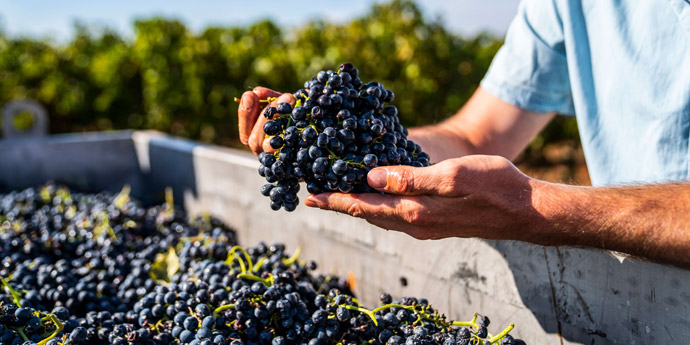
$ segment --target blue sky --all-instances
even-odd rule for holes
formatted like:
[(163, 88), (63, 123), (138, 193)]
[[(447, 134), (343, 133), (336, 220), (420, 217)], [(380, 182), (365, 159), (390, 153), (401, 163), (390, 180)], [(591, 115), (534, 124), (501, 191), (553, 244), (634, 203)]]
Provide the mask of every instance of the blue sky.
[[(335, 0), (305, 1), (297, 0), (279, 1), (267, 0), (262, 2), (252, 1), (208, 0), (192, 1), (170, 0), (129, 0), (107, 1), (92, 0), (52, 1), (24, 0), (0, 0), (0, 30), (12, 36), (48, 37), (60, 41), (69, 39), (73, 32), (73, 24), (77, 19), (87, 24), (104, 25), (126, 35), (131, 35), (132, 21), (137, 18), (143, 18), (159, 15), (180, 19), (192, 29), (198, 31), (209, 25), (237, 25), (250, 23), (262, 18), (270, 18), (287, 27), (297, 26), (315, 18), (338, 22), (344, 22), (365, 13), (374, 1), (370, 0)], [(417, 0), (428, 17), (441, 16), (449, 29), (461, 34), (475, 34), (481, 31), (488, 31), (498, 35), (503, 35), (516, 11), (519, 0)]]

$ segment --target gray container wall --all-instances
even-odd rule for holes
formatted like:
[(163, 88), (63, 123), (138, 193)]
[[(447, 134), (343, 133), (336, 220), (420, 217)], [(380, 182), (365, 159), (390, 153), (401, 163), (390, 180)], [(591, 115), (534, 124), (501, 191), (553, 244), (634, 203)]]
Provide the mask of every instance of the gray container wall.
[[(191, 213), (207, 210), (237, 229), (242, 244), (252, 245), (261, 240), (268, 242), (285, 242), (292, 251), (299, 245), (304, 249), (302, 257), (318, 260), (321, 272), (331, 272), (345, 276), (351, 271), (356, 278), (356, 292), (365, 305), (376, 306), (379, 293), (386, 290), (394, 295), (427, 297), (433, 305), (454, 319), (469, 319), (476, 310), (488, 315), (492, 321), (489, 329), (495, 333), (512, 321), (517, 325), (514, 334), (532, 344), (638, 344), (687, 343), (690, 338), (690, 272), (676, 268), (620, 258), (605, 252), (581, 249), (544, 247), (514, 242), (499, 242), (470, 239), (449, 239), (433, 241), (419, 241), (402, 234), (377, 228), (361, 220), (338, 214), (308, 208), (302, 205), (293, 213), (270, 211), (267, 200), (258, 191), (264, 180), (257, 174), (258, 163), (252, 155), (236, 150), (202, 145), (152, 132), (112, 132), (106, 133), (55, 136), (41, 139), (0, 141), (0, 190), (23, 188), (52, 180), (87, 191), (109, 190), (117, 193), (126, 183), (132, 186), (133, 195), (147, 202), (159, 200), (166, 185), (174, 188), (176, 201), (182, 201)], [(400, 283), (400, 277), (406, 277), (409, 284), (404, 288)]]

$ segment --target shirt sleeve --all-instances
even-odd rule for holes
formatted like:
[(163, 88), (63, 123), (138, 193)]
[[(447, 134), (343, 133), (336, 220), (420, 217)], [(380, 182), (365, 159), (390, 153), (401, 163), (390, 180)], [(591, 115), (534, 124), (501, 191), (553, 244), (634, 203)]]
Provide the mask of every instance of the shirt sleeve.
[(572, 98), (564, 40), (563, 27), (555, 0), (523, 0), (519, 6), (518, 13), (509, 28), (504, 45), (499, 50), (481, 84), (484, 89), (506, 102), (527, 110), (540, 113), (555, 112), (566, 115), (575, 115), (574, 107)]

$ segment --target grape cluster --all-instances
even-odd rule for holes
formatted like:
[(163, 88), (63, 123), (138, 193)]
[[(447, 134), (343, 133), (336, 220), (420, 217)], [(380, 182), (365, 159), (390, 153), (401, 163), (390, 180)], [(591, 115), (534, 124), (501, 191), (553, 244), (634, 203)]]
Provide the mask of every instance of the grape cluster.
[(367, 183), (366, 174), (376, 166), (397, 165), (407, 165), (422, 167), (429, 165), (429, 156), (416, 144), (407, 138), (408, 131), (400, 124), (397, 107), (385, 104), (394, 100), (394, 93), (375, 80), (364, 84), (358, 76), (358, 69), (350, 63), (344, 63), (336, 71), (321, 71), (294, 94), (296, 101), (295, 108), (284, 102), (278, 103), (276, 107), (267, 107), (262, 114), (271, 121), (264, 123), (263, 130), (271, 138), (269, 142), (274, 153), (263, 152), (259, 156), (260, 165), (259, 174), (269, 182), (262, 187), (261, 193), (270, 198), (272, 210), (294, 211), (298, 203), (299, 181), (304, 181), (310, 194), (334, 191), (349, 193), (376, 192)]
[(336, 276), (315, 274), (316, 262), (299, 260), (299, 251), (289, 256), (284, 245), (262, 243), (247, 249), (236, 245), (234, 232), (209, 216), (190, 217), (170, 203), (145, 209), (124, 191), (118, 195), (71, 193), (66, 189), (52, 185), (39, 189), (29, 189), (0, 196), (0, 345), (182, 344), (201, 345), (325, 345), (336, 344), (411, 345), (524, 344), (508, 335), (512, 325), (495, 336), (488, 334), (489, 318), (477, 316), (470, 322), (450, 322), (425, 300), (407, 297), (394, 301), (388, 293), (381, 296), (381, 306), (371, 310), (362, 307), (353, 296), (347, 281)]

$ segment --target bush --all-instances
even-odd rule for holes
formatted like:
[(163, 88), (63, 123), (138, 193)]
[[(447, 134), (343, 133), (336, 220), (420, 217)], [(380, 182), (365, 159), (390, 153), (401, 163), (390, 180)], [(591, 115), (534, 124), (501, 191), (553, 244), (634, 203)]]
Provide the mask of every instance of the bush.
[[(437, 122), (456, 112), (473, 93), (502, 43), (500, 39), (484, 34), (468, 39), (450, 33), (439, 22), (426, 20), (413, 1), (395, 0), (389, 3), (374, 5), (367, 15), (345, 24), (333, 24), (317, 20), (287, 33), (270, 21), (261, 21), (245, 27), (210, 27), (199, 33), (193, 33), (179, 21), (157, 18), (135, 21), (135, 39), (129, 41), (106, 29), (95, 30), (79, 26), (73, 40), (64, 45), (27, 38), (12, 38), (0, 35), (0, 105), (15, 99), (29, 98), (37, 100), (49, 110), (52, 133), (132, 128), (137, 129), (155, 129), (206, 142), (237, 146), (237, 104), (232, 100), (246, 90), (258, 85), (291, 92), (301, 87), (301, 82), (322, 69), (333, 69), (342, 62), (350, 61), (357, 65), (365, 78), (380, 81), (395, 91), (403, 122), (408, 127)], [(576, 140), (578, 131), (572, 131), (573, 121), (561, 120), (536, 141), (540, 145), (562, 139)], [(534, 151), (525, 157), (538, 156)]]

